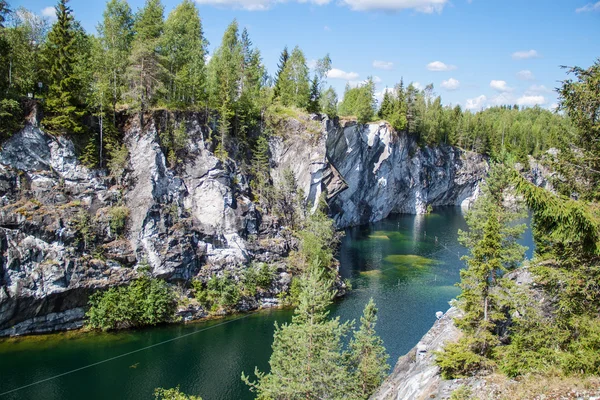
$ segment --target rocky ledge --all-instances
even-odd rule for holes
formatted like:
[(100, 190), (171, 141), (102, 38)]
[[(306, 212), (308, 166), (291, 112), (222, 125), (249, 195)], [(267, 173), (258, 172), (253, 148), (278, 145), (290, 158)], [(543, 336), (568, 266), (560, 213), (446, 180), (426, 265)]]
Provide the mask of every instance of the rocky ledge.
[(454, 319), (462, 314), (457, 308), (452, 307), (436, 321), (431, 329), (426, 333), (415, 347), (405, 355), (399, 358), (393, 371), (371, 398), (373, 400), (400, 400), (411, 399), (416, 400), (448, 398), (454, 388), (451, 381), (446, 381), (442, 379), (434, 359), (434, 352), (442, 349), (445, 343), (457, 341), (462, 334), (454, 324)]

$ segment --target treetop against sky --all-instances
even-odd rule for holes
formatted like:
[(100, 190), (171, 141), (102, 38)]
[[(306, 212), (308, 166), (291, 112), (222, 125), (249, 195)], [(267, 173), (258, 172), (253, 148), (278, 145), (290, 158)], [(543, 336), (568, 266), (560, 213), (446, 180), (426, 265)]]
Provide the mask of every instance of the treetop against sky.
[[(412, 82), (421, 87), (433, 82), (436, 93), (442, 95), (446, 104), (458, 104), (465, 108), (476, 110), (494, 105), (513, 104), (551, 108), (557, 103), (554, 89), (566, 76), (560, 65), (591, 65), (600, 53), (600, 2), (585, 0), (530, 0), (526, 2), (518, 0), (495, 1), (469, 0), (196, 0), (211, 53), (218, 46), (223, 33), (233, 18), (237, 18), (241, 28), (247, 27), (254, 43), (260, 50), (269, 73), (274, 75), (281, 50), (299, 45), (305, 53), (310, 66), (327, 53), (331, 56), (333, 69), (328, 74), (329, 82), (341, 95), (346, 84), (359, 85), (369, 76), (373, 76), (379, 100), (386, 87), (392, 88), (404, 76), (405, 83)], [(88, 32), (95, 32), (106, 3), (100, 0), (72, 0), (70, 4), (77, 19)], [(52, 0), (17, 0), (9, 2), (13, 10), (21, 6), (50, 19), (55, 19)], [(163, 0), (166, 16), (177, 4), (179, 0)], [(143, 6), (143, 0), (129, 0), (134, 11)]]

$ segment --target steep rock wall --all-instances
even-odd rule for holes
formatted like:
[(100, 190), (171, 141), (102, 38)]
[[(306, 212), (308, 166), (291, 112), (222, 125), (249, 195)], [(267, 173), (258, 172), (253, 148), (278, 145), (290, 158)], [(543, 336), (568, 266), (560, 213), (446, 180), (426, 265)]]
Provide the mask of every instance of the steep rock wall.
[(425, 214), (428, 205), (434, 206), (453, 205), (469, 206), (478, 194), (480, 185), (487, 171), (488, 166), (486, 160), (480, 155), (449, 146), (419, 147), (414, 138), (406, 133), (393, 131), (388, 124), (375, 124), (361, 125), (351, 123), (341, 126), (330, 126), (328, 130), (327, 145), (327, 157), (331, 164), (340, 175), (347, 188), (334, 196), (330, 202), (331, 210), (338, 227), (343, 227), (376, 221), (384, 218), (393, 213)]
[[(276, 303), (273, 297), (291, 281), (282, 261), (289, 250), (278, 234), (276, 225), (262, 226), (263, 218), (250, 198), (247, 179), (234, 160), (222, 161), (215, 156), (208, 140), (210, 128), (201, 114), (171, 115), (160, 112), (140, 122), (138, 118), (130, 118), (123, 127), (124, 142), (129, 151), (129, 164), (124, 175), (115, 181), (103, 170), (89, 170), (78, 161), (73, 143), (67, 138), (48, 135), (33, 123), (6, 141), (0, 153), (0, 336), (70, 329), (81, 326), (89, 295), (98, 290), (125, 284), (135, 278), (139, 263), (148, 263), (153, 274), (174, 283), (188, 284), (191, 278), (205, 279), (228, 270), (236, 274), (253, 260), (279, 263), (279, 277), (272, 290), (239, 306), (247, 310)], [(466, 204), (475, 196), (487, 166), (482, 157), (450, 147), (419, 148), (410, 135), (394, 133), (387, 125), (373, 124), (363, 126), (350, 123), (340, 126), (337, 122), (315, 116), (284, 120), (270, 142), (273, 183), (279, 185), (284, 169), (292, 169), (310, 205), (325, 192), (338, 228), (381, 219), (393, 212), (423, 213), (427, 205)], [(176, 165), (168, 166), (160, 138), (168, 123), (168, 117), (185, 124), (188, 142)], [(108, 214), (113, 206), (126, 206), (130, 212), (125, 236), (120, 236), (111, 231)], [(88, 215), (96, 235), (94, 246), (87, 246), (81, 235), (81, 215)]]

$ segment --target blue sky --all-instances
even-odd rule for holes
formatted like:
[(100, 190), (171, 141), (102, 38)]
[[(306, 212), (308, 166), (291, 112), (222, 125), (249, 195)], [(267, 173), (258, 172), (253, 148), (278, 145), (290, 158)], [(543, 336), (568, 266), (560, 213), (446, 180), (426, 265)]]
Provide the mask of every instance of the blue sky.
[[(386, 87), (391, 87), (403, 77), (405, 82), (418, 82), (422, 87), (431, 82), (445, 104), (456, 104), (473, 109), (499, 104), (541, 105), (550, 109), (556, 101), (555, 88), (566, 76), (560, 65), (590, 66), (600, 55), (600, 1), (576, 0), (302, 0), (196, 0), (211, 50), (217, 46), (227, 25), (236, 17), (242, 27), (247, 27), (254, 44), (261, 50), (264, 62), (271, 74), (275, 72), (280, 52), (286, 44), (290, 49), (299, 44), (310, 61), (330, 53), (335, 70), (331, 72), (328, 81), (342, 96), (345, 83), (357, 84), (369, 76), (375, 76), (379, 96)], [(77, 18), (88, 32), (94, 32), (105, 6), (105, 1), (89, 0), (71, 0), (70, 4)], [(51, 15), (52, 2), (47, 0), (8, 0), (12, 8), (23, 6), (37, 13)], [(162, 0), (167, 13), (177, 4), (178, 0)], [(131, 9), (136, 10), (143, 5), (143, 0), (130, 0)]]

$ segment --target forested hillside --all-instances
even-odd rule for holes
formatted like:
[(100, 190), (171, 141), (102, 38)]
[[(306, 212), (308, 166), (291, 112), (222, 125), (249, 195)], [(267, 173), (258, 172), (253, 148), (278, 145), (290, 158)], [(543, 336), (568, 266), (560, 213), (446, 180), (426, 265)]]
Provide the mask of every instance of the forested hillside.
[[(396, 131), (407, 131), (425, 145), (445, 143), (497, 157), (504, 149), (523, 161), (528, 153), (537, 156), (572, 136), (572, 128), (565, 117), (537, 107), (520, 109), (517, 105), (498, 106), (473, 113), (456, 105), (444, 105), (431, 84), (420, 90), (412, 84), (404, 85), (402, 78), (394, 88), (386, 88), (379, 104), (375, 97), (375, 84), (371, 78), (355, 87), (347, 86), (340, 101), (334, 89), (326, 84), (332, 62), (327, 54), (309, 68), (305, 54), (299, 47), (283, 48), (277, 70), (268, 72), (262, 61), (260, 50), (254, 46), (247, 30), (240, 28), (235, 20), (230, 24), (213, 53), (209, 54), (200, 16), (196, 5), (190, 0), (183, 1), (166, 16), (161, 0), (148, 0), (142, 9), (135, 11), (123, 0), (109, 0), (95, 33), (84, 32), (66, 1), (60, 1), (56, 7), (56, 20), (54, 24), (24, 8), (13, 9), (3, 0), (1, 4), (0, 84), (2, 121), (0, 133), (4, 139), (17, 131), (22, 124), (23, 114), (33, 103), (26, 98), (32, 97), (40, 101), (45, 113), (43, 125), (50, 133), (80, 135), (81, 157), (88, 166), (118, 166), (108, 160), (124, 158), (116, 126), (119, 112), (138, 114), (142, 118), (147, 111), (159, 109), (205, 111), (217, 125), (211, 136), (216, 154), (225, 159), (230, 153), (253, 164), (252, 152), (260, 152), (261, 136), (270, 134), (270, 121), (279, 117), (310, 112), (357, 119), (361, 123), (386, 119)], [(179, 147), (176, 133), (165, 140), (174, 161)]]

